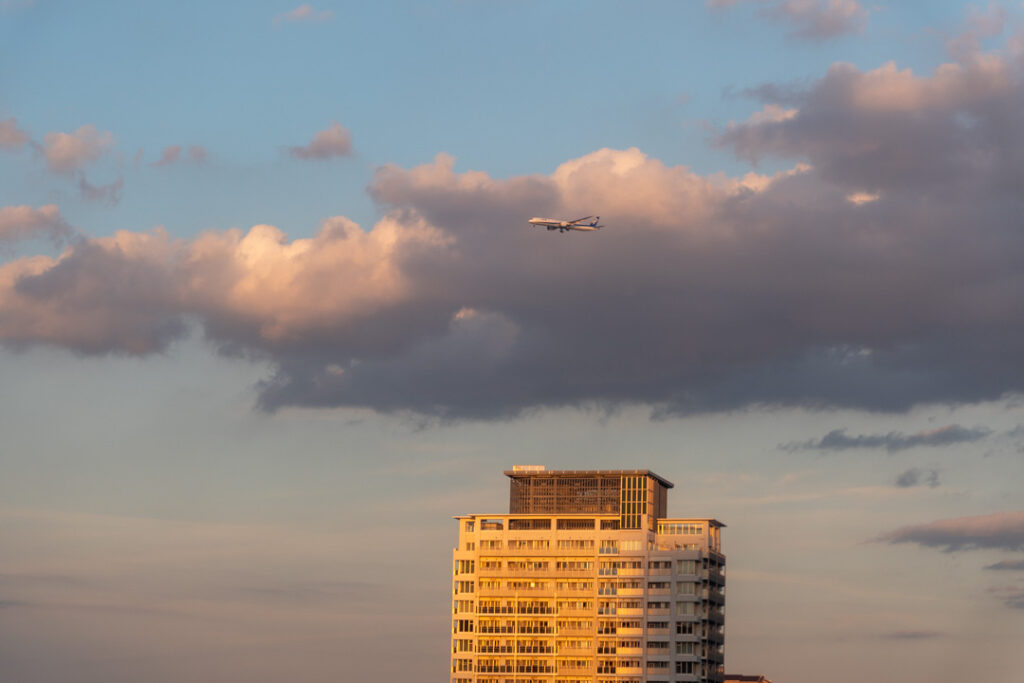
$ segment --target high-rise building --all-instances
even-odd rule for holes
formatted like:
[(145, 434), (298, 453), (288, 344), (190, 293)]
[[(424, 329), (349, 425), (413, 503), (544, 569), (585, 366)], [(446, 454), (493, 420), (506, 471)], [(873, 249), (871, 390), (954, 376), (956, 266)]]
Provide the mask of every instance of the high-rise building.
[(510, 478), (510, 513), (458, 516), (459, 540), (453, 555), (453, 575), (451, 683), (721, 683), (723, 675), (725, 557), (721, 551), (721, 523), (711, 518), (667, 518), (667, 492), (674, 484), (647, 470), (550, 471), (541, 466), (518, 466), (504, 473)]

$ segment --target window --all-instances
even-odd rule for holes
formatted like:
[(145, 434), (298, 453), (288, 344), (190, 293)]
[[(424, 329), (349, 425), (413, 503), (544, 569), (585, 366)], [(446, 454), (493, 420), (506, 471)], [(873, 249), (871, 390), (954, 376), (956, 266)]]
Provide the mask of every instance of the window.
[(475, 560), (458, 560), (456, 564), (456, 569), (455, 574), (469, 574), (474, 573), (475, 565)]
[(595, 525), (595, 520), (591, 518), (589, 519), (557, 519), (557, 530), (593, 530)]
[(454, 627), (454, 631), (458, 633), (468, 632), (469, 633), (473, 632), (474, 628), (473, 621), (468, 619), (459, 619), (455, 620)]
[(696, 614), (696, 603), (690, 602), (677, 602), (676, 605), (676, 614), (681, 615), (692, 615)]
[(704, 525), (700, 523), (684, 522), (685, 523), (671, 522), (658, 522), (658, 534), (667, 535), (703, 535), (704, 531)]
[(471, 520), (467, 520), (464, 524), (464, 530), (468, 533), (474, 532), (475, 528), (475, 521)]
[(676, 674), (691, 674), (696, 673), (697, 662), (684, 661), (682, 662), (676, 662)]
[(681, 642), (676, 644), (676, 654), (693, 655), (699, 655), (699, 644), (694, 642)]
[[(594, 540), (566, 539), (562, 539), (558, 541), (558, 549), (563, 550), (593, 550), (594, 546)], [(567, 520), (559, 520), (560, 522)]]
[(481, 549), (494, 550), (500, 550), (502, 547), (502, 542), (499, 540), (484, 540), (480, 542)]
[(474, 551), (476, 546), (475, 547), (475, 542), (467, 541), (465, 544), (465, 550), (468, 551)]
[(695, 632), (695, 624), (692, 622), (676, 622), (676, 633), (682, 635), (693, 635)]
[(681, 574), (697, 574), (697, 562), (694, 560), (678, 560), (677, 562), (676, 573)]
[(509, 530), (549, 530), (551, 527), (551, 519), (536, 519), (534, 518), (520, 519), (513, 518), (508, 520), (508, 526)]
[(677, 582), (677, 593), (683, 595), (695, 595), (697, 592), (697, 584), (694, 582)]
[(544, 539), (513, 539), (508, 541), (508, 548), (511, 550), (521, 550), (548, 549), (550, 545), (549, 541)]
[(604, 539), (606, 540), (601, 540), (601, 544), (599, 550), (600, 554), (618, 554), (618, 543), (616, 540), (612, 540)]

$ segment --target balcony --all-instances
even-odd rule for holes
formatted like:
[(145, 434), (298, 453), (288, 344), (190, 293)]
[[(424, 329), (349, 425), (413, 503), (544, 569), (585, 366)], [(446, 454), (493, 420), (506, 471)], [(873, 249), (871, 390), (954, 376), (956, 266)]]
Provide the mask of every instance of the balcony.
[(643, 627), (636, 628), (630, 627), (617, 627), (617, 635), (624, 636), (639, 636), (643, 635)]
[[(617, 607), (617, 614), (620, 616), (644, 616), (644, 607)], [(649, 614), (653, 614), (656, 612), (653, 611)]]
[(617, 649), (618, 654), (623, 655), (631, 655), (638, 656), (643, 654), (642, 648), (638, 647), (630, 647), (618, 646)]
[(620, 587), (618, 590), (618, 595), (625, 597), (642, 597), (644, 594), (644, 588), (624, 588)]
[(565, 607), (557, 609), (560, 616), (583, 616), (592, 614), (594, 610), (593, 607), (577, 607)]

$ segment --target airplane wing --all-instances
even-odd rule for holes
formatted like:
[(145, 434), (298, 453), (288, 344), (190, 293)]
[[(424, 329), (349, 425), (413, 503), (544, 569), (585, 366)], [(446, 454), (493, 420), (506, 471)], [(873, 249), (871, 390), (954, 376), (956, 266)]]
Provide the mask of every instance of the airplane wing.
[(595, 231), (599, 229), (599, 226), (581, 226), (575, 225), (570, 229), (581, 231)]
[(586, 217), (579, 218), (569, 222), (574, 224), (582, 222), (583, 221), (587, 220), (593, 217), (594, 216), (584, 216)]

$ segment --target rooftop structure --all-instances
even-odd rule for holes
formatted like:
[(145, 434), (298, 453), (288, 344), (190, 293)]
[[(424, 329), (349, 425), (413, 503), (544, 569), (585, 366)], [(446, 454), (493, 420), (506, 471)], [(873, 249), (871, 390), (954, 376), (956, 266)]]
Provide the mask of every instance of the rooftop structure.
[(723, 682), (725, 556), (720, 552), (722, 522), (709, 518), (670, 518), (666, 516), (667, 492), (674, 484), (648, 470), (549, 471), (541, 466), (518, 466), (504, 473), (510, 478), (510, 513), (459, 515), (459, 544), (453, 554), (452, 683), (644, 683)]

